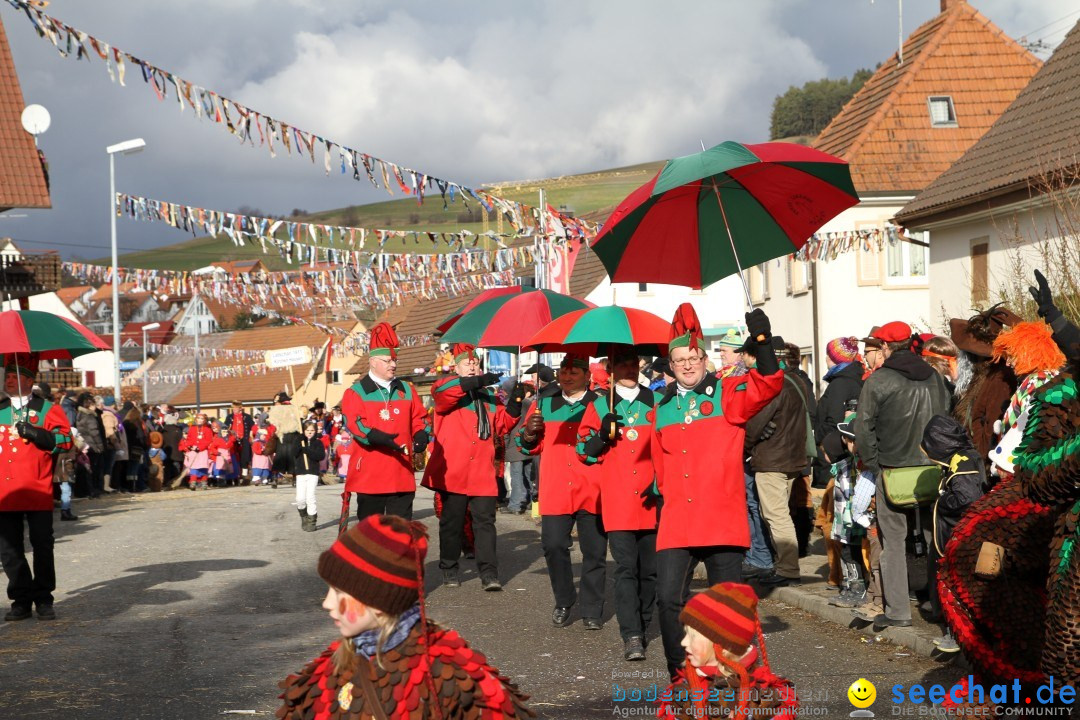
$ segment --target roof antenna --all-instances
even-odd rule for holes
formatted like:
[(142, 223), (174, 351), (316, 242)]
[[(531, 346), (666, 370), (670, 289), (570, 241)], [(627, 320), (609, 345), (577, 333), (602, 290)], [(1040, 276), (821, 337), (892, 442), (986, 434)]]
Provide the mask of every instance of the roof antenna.
[[(903, 31), (902, 8), (902, 4), (903, 0), (898, 0), (898, 65), (903, 65)], [(870, 0), (873, 5), (875, 0)]]

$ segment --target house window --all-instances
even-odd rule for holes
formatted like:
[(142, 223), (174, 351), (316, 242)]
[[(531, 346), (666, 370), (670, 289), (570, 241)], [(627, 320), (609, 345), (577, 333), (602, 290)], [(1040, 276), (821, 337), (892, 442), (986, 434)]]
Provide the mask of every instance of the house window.
[(341, 370), (333, 369), (328, 372), (329, 384), (340, 385), (342, 384), (341, 377)]
[(647, 293), (648, 291), (648, 283), (638, 283), (638, 292), (641, 293)]
[[(923, 285), (927, 283), (928, 249), (925, 245), (904, 241), (900, 241), (895, 243), (886, 245), (886, 285)], [(921, 242), (922, 238), (914, 238)]]
[(957, 122), (953, 102), (951, 96), (931, 96), (927, 98), (931, 123), (933, 127), (957, 127)]
[(974, 241), (971, 247), (970, 257), (971, 269), (971, 297), (973, 306), (981, 306), (989, 301), (989, 279), (988, 256), (989, 250), (988, 235)]
[(768, 265), (763, 263), (759, 265), (747, 268), (746, 273), (750, 292), (751, 300), (755, 305), (763, 303), (769, 299), (769, 280)]
[(810, 268), (809, 263), (793, 259), (789, 257), (786, 261), (786, 291), (789, 296), (806, 294), (811, 284)]

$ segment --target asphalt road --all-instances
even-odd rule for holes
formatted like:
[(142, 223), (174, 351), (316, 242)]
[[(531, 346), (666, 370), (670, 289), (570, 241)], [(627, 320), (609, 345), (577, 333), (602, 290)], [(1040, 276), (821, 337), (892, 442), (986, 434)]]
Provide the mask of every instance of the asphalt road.
[[(334, 627), (319, 606), (326, 588), (315, 572), (316, 556), (334, 540), (340, 505), (338, 487), (319, 487), (320, 520), (318, 533), (301, 533), (291, 489), (239, 488), (193, 493), (187, 491), (76, 502), (77, 523), (57, 523), (58, 620), (0, 623), (0, 718), (60, 717), (98, 720), (222, 718), (244, 710), (269, 719), (278, 707), (276, 681), (298, 669), (334, 638)], [(500, 572), (505, 592), (481, 592), (473, 561), (463, 561), (464, 583), (456, 590), (438, 587), (436, 524), (429, 494), (422, 490), (416, 501), (417, 518), (428, 524), (432, 537), (427, 588), (429, 616), (458, 630), (532, 696), (532, 706), (544, 718), (597, 718), (651, 715), (649, 703), (613, 699), (620, 692), (665, 684), (664, 664), (655, 621), (646, 662), (625, 663), (610, 599), (602, 632), (585, 632), (579, 622), (561, 630), (550, 625), (551, 598), (536, 527), (527, 517), (499, 515)], [(844, 717), (852, 710), (846, 688), (860, 676), (876, 684), (879, 699), (871, 709), (880, 717), (890, 714), (889, 690), (894, 684), (951, 683), (964, 671), (912, 654), (903, 647), (873, 641), (767, 598), (760, 607), (772, 669), (795, 682), (806, 717)]]

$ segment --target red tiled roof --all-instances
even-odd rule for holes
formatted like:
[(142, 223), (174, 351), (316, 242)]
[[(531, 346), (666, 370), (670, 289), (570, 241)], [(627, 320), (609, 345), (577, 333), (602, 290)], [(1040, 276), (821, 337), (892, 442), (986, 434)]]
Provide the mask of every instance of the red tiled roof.
[(21, 117), (25, 105), (10, 49), (3, 26), (0, 20), (0, 211), (12, 208), (51, 208), (51, 200), (43, 169), (33, 137), (22, 128)]
[[(961, 0), (917, 29), (903, 44), (903, 65), (895, 54), (883, 64), (814, 141), (814, 147), (849, 161), (854, 185), (859, 192), (915, 192), (925, 187), (975, 143), (1024, 88), (1042, 63), (966, 2)], [(927, 98), (939, 95), (952, 97), (957, 122), (955, 127), (932, 127)]]
[[(112, 295), (112, 283), (106, 283), (99, 286), (90, 299), (91, 302), (102, 301), (111, 301)], [(118, 293), (121, 297), (132, 294), (132, 292), (138, 285), (134, 282), (120, 282), (118, 289)]]
[(211, 263), (211, 266), (221, 268), (230, 274), (254, 273), (267, 271), (261, 260), (257, 259), (251, 260), (218, 261)]
[[(173, 321), (161, 321), (157, 324), (161, 326), (146, 333), (148, 343), (163, 344), (167, 344), (175, 334), (175, 330)], [(124, 325), (121, 331), (121, 340), (128, 338), (134, 339), (141, 347), (143, 335), (142, 328), (147, 325), (153, 324), (152, 320), (145, 322), (130, 322)]]
[(64, 304), (69, 306), (78, 299), (88, 292), (93, 290), (93, 286), (77, 286), (75, 287), (69, 287), (61, 288), (56, 291), (57, 296)]
[(946, 211), (954, 211), (977, 204), (984, 209), (986, 201), (1014, 192), (1027, 194), (1039, 186), (1040, 181), (1052, 173), (1077, 168), (1080, 156), (1080, 23), (1078, 23), (1028, 85), (979, 141), (897, 214), (897, 221), (912, 226), (915, 220)]

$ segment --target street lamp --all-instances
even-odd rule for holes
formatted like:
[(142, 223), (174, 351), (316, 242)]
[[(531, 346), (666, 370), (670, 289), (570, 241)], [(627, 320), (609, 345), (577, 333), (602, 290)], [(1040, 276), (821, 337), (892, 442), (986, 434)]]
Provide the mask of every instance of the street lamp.
[(143, 404), (148, 405), (147, 370), (146, 371), (147, 354), (147, 332), (161, 328), (160, 323), (155, 322), (142, 326), (143, 337), (142, 352), (143, 377), (142, 381), (143, 387)]
[(120, 403), (121, 393), (119, 308), (117, 239), (116, 228), (116, 214), (115, 164), (114, 159), (116, 154), (132, 154), (140, 151), (147, 145), (141, 137), (116, 144), (107, 147), (106, 151), (109, 157), (110, 185), (109, 211), (111, 222), (112, 289), (114, 372), (115, 397)]

